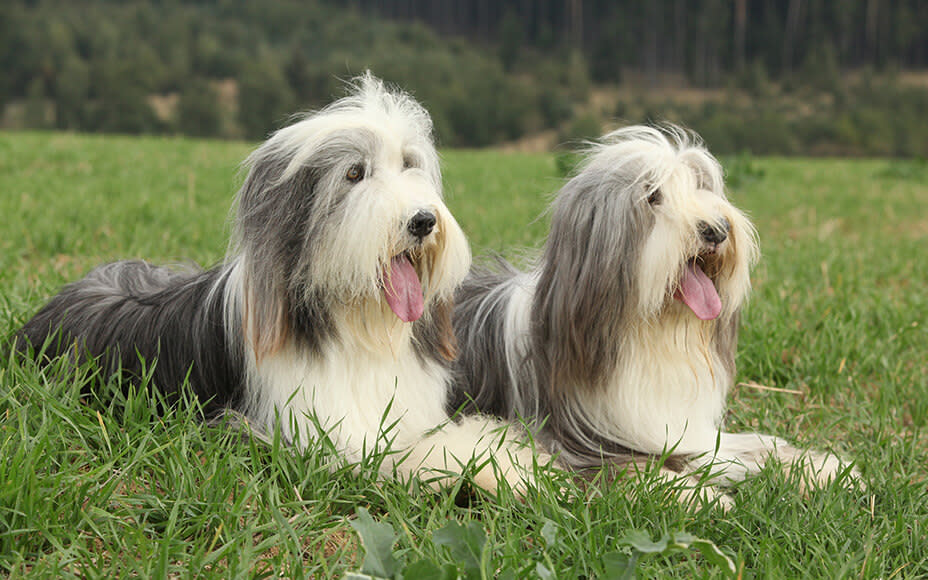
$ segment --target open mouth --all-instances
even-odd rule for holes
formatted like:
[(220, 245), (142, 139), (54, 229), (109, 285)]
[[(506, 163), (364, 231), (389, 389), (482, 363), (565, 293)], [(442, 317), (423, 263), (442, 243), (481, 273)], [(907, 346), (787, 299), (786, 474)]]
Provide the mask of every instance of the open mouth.
[(412, 322), (419, 319), (424, 311), (424, 298), (421, 283), (409, 253), (404, 252), (393, 257), (388, 266), (384, 268), (382, 289), (386, 302), (396, 316), (404, 322)]
[(673, 297), (689, 307), (700, 320), (713, 320), (720, 315), (722, 307), (720, 296), (712, 280), (703, 269), (704, 262), (702, 254), (687, 261), (682, 277)]

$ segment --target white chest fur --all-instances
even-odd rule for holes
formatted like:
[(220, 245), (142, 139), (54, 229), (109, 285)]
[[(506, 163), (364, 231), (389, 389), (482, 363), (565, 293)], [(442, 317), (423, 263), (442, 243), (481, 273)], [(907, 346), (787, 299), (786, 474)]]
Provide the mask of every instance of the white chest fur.
[(724, 409), (730, 376), (711, 344), (712, 323), (695, 322), (688, 313), (682, 313), (673, 320), (640, 327), (624, 344), (618, 363), (606, 388), (585, 396), (594, 399), (583, 402), (586, 409), (598, 410), (598, 428), (609, 432), (631, 449), (656, 454), (673, 447), (677, 454), (701, 453), (714, 447)]
[(422, 362), (408, 343), (399, 353), (379, 352), (333, 342), (320, 356), (308, 356), (291, 344), (251, 367), (249, 416), (270, 429), (278, 420), (282, 435), (302, 446), (319, 435), (317, 426), (325, 430), (341, 454), (350, 461), (360, 460), (362, 450), (384, 445), (383, 437), (394, 438), (394, 448), (403, 447), (444, 422), (447, 418), (445, 411), (447, 371), (434, 362)]

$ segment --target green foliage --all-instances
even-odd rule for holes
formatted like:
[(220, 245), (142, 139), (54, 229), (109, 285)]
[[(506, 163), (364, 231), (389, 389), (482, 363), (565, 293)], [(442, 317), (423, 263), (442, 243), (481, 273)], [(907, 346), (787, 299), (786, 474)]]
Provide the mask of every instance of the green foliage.
[(29, 85), (26, 102), (25, 117), (30, 126), (37, 128), (48, 128), (50, 124), (48, 116), (48, 103), (44, 81), (40, 78), (35, 78)]
[(61, 70), (55, 79), (54, 97), (56, 113), (56, 128), (63, 129), (76, 130), (88, 126), (87, 109), (87, 101), (90, 96), (90, 69), (86, 62), (78, 56), (72, 56), (65, 59), (61, 66)]
[(398, 538), (392, 527), (387, 524), (375, 522), (371, 517), (367, 509), (360, 507), (357, 511), (357, 519), (350, 522), (355, 531), (359, 534), (365, 553), (360, 572), (367, 577), (378, 578), (393, 578), (398, 568), (399, 563), (392, 553), (392, 548)]
[(800, 71), (800, 83), (805, 87), (810, 87), (825, 92), (836, 92), (842, 85), (841, 73), (834, 46), (829, 41), (822, 45), (817, 47), (807, 54)]
[[(9, 66), (0, 83), (10, 83), (10, 96), (25, 99), (28, 82), (46, 91), (33, 94), (31, 111), (44, 111), (46, 99), (53, 98), (57, 127), (89, 131), (136, 133), (175, 131), (198, 136), (243, 136), (259, 140), (285, 122), (293, 113), (322, 106), (344, 93), (343, 81), (367, 69), (415, 94), (432, 112), (440, 141), (445, 144), (479, 146), (515, 139), (531, 131), (558, 124), (570, 114), (565, 94), (589, 91), (583, 63), (532, 54), (534, 60), (555, 73), (552, 78), (536, 79), (530, 74), (514, 78), (507, 73), (521, 56), (520, 21), (514, 17), (507, 19), (499, 51), (442, 38), (420, 24), (391, 22), (376, 15), (323, 2), (309, 4), (291, 0), (260, 6), (242, 2), (153, 4), (137, 2), (111, 3), (98, 0), (49, 2), (8, 10), (15, 23), (13, 34), (0, 37), (0, 58), (9, 52)], [(210, 87), (231, 80), (239, 101), (218, 103)], [(165, 121), (154, 114), (149, 102), (153, 96), (178, 105), (159, 112)], [(42, 127), (38, 113), (19, 120), (32, 127)]]
[(124, 133), (133, 134), (158, 132), (162, 128), (148, 101), (148, 93), (142, 80), (145, 76), (144, 71), (137, 68), (136, 63), (112, 57), (112, 59), (96, 62), (91, 66), (90, 73), (92, 91), (86, 104), (86, 112), (87, 126), (90, 130), (109, 133)]
[(773, 89), (772, 83), (767, 70), (763, 62), (760, 59), (752, 61), (742, 72), (737, 79), (739, 87), (754, 96), (763, 98), (771, 96)]
[(510, 9), (505, 14), (500, 24), (499, 35), (499, 56), (503, 66), (506, 71), (511, 71), (515, 65), (519, 57), (524, 35), (522, 21), (514, 11)]
[[(708, 133), (715, 151), (789, 154), (926, 156), (925, 91), (917, 85), (907, 89), (890, 73), (903, 67), (923, 69), (928, 13), (916, 0), (899, 0), (872, 11), (865, 0), (814, 4), (800, 10), (785, 7), (747, 11), (744, 48), (732, 44), (737, 32), (730, 5), (718, 0), (657, 0), (650, 2), (586, 0), (582, 3), (501, 1), (466, 10), (444, 0), (429, 8), (393, 0), (352, 2), (280, 0), (268, 5), (232, 0), (217, 2), (171, 1), (44, 0), (40, 2), (4, 1), (0, 9), (0, 112), (11, 126), (125, 133), (175, 133), (261, 139), (299, 111), (318, 108), (344, 93), (342, 81), (368, 69), (418, 96), (432, 113), (442, 145), (476, 147), (514, 140), (544, 130), (569, 133), (590, 114), (600, 115), (596, 82), (650, 90), (666, 78), (706, 87), (738, 87), (752, 99), (728, 103), (673, 105), (653, 98), (639, 110), (621, 110), (622, 120), (679, 119)], [(847, 82), (857, 68), (864, 71), (866, 95)], [(214, 108), (212, 91), (221, 84), (224, 96)], [(869, 38), (865, 43), (846, 42), (855, 37)], [(574, 21), (577, 6), (583, 15)]]
[(586, 101), (592, 88), (592, 84), (586, 59), (580, 50), (569, 50), (566, 61), (566, 74), (565, 83), (568, 89), (572, 99), (576, 102), (582, 102)]
[(796, 136), (781, 114), (771, 109), (749, 107), (735, 115), (729, 106), (712, 104), (703, 108), (701, 117), (698, 113), (690, 119), (688, 125), (701, 135), (711, 150), (723, 153), (746, 151), (759, 155), (770, 154), (797, 154), (799, 147)]
[(538, 97), (540, 112), (542, 119), (543, 125), (547, 127), (558, 127), (563, 122), (571, 117), (573, 113), (573, 109), (569, 95), (567, 90), (556, 86), (546, 85), (541, 90)]
[(195, 80), (185, 87), (180, 96), (177, 113), (177, 122), (185, 134), (204, 137), (214, 136), (220, 134), (222, 122), (222, 117), (217, 91), (207, 82), (200, 80)]
[(621, 546), (628, 546), (631, 550), (630, 555), (619, 552), (608, 553), (604, 557), (606, 576), (612, 578), (630, 579), (635, 577), (635, 567), (640, 557), (648, 555), (659, 555), (666, 556), (693, 548), (710, 564), (720, 569), (725, 576), (736, 577), (737, 572), (734, 562), (717, 547), (712, 541), (699, 538), (684, 532), (675, 532), (671, 534), (665, 534), (657, 541), (652, 541), (647, 533), (640, 530), (634, 530), (629, 532), (617, 543)]
[(580, 145), (588, 141), (594, 140), (598, 138), (602, 135), (602, 123), (598, 117), (590, 114), (586, 114), (575, 117), (560, 135), (560, 142), (575, 146)]
[(254, 62), (245, 67), (239, 80), (239, 121), (246, 138), (258, 140), (266, 138), (269, 133), (285, 124), (293, 107), (293, 97), (286, 79), (281, 71), (268, 62)]
[(753, 156), (748, 153), (743, 153), (728, 159), (725, 165), (725, 180), (728, 188), (739, 189), (746, 186), (752, 182), (763, 179), (766, 173), (762, 165)]
[(392, 548), (399, 536), (389, 524), (375, 522), (365, 508), (358, 508), (356, 520), (351, 521), (351, 525), (358, 533), (365, 551), (364, 560), (358, 572), (349, 572), (345, 578), (360, 580), (365, 579), (442, 579), (453, 580), (459, 578), (474, 580), (487, 577), (483, 556), (487, 545), (486, 535), (479, 523), (472, 521), (464, 526), (453, 520), (433, 532), (433, 544), (447, 547), (455, 563), (442, 564), (434, 560), (420, 559), (407, 565), (403, 556), (394, 554)]
[(625, 62), (626, 55), (634, 42), (629, 35), (623, 33), (619, 15), (614, 15), (593, 42), (590, 54), (590, 74), (593, 81), (601, 83), (618, 83), (622, 81), (622, 67)]
[[(556, 574), (548, 568), (552, 558), (547, 554), (532, 567), (521, 562), (514, 568), (488, 569), (488, 562), (495, 560), (492, 548), (483, 527), (473, 520), (463, 526), (453, 519), (432, 533), (432, 543), (447, 548), (453, 562), (442, 564), (438, 561), (418, 560), (407, 566), (402, 555), (394, 554), (393, 547), (399, 537), (390, 525), (374, 521), (366, 508), (359, 508), (351, 525), (360, 536), (365, 555), (359, 572), (349, 572), (346, 577), (354, 580), (420, 578), (476, 580), (491, 577), (514, 578), (524, 577), (527, 569), (533, 571), (536, 578), (556, 578)], [(639, 560), (644, 556), (654, 555), (668, 557), (691, 549), (696, 550), (709, 565), (716, 568), (726, 577), (735, 578), (737, 573), (734, 561), (713, 542), (682, 531), (665, 534), (657, 541), (652, 541), (648, 532), (632, 529), (616, 542), (617, 547), (627, 549), (605, 552), (600, 556), (603, 577), (622, 580), (635, 578)], [(552, 520), (545, 520), (540, 531), (543, 549), (553, 551), (561, 548), (558, 527)]]
[[(662, 102), (645, 96), (634, 102), (624, 98), (617, 103), (615, 114), (628, 123), (668, 120), (685, 125), (700, 134), (713, 152), (720, 154), (752, 153), (756, 155), (819, 155), (925, 157), (928, 153), (928, 117), (922, 113), (928, 106), (928, 91), (904, 85), (887, 76), (869, 77), (865, 74), (862, 79), (823, 81), (820, 85), (830, 87), (827, 91), (807, 87), (795, 93), (779, 92), (762, 79), (744, 81), (743, 90), (732, 90), (699, 103), (676, 102), (672, 98)], [(745, 75), (751, 76), (751, 66)]]
[(461, 571), (463, 578), (470, 580), (486, 577), (486, 553), (488, 546), (487, 536), (480, 524), (474, 521), (468, 522), (466, 526), (461, 526), (457, 521), (452, 521), (433, 533), (433, 540), (435, 544), (447, 547), (452, 557)]

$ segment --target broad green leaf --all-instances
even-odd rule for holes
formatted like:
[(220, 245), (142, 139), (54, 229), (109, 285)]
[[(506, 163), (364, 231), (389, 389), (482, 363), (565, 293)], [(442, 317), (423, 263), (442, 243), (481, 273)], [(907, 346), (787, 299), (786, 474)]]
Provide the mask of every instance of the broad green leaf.
[[(676, 532), (669, 535), (664, 535), (659, 541), (652, 541), (646, 532), (639, 530), (632, 530), (619, 540), (619, 545), (626, 545), (641, 554), (657, 554), (668, 555), (675, 552), (693, 548), (697, 550), (707, 562), (722, 569), (728, 574), (734, 576), (737, 571), (734, 562), (727, 556), (710, 540), (702, 539), (685, 532)], [(631, 569), (632, 576), (635, 570)]]
[(392, 547), (398, 537), (389, 524), (375, 522), (366, 509), (362, 507), (357, 509), (357, 519), (350, 522), (351, 526), (356, 530), (360, 537), (365, 554), (360, 572), (379, 578), (393, 578), (397, 570), (399, 562), (393, 556)]
[(603, 578), (610, 580), (630, 580), (635, 578), (635, 568), (639, 557), (636, 552), (631, 555), (627, 555), (619, 552), (612, 552), (604, 555), (602, 559), (604, 573)]
[(458, 576), (456, 567), (450, 564), (440, 566), (436, 563), (428, 560), (419, 560), (405, 567), (402, 574), (404, 580), (455, 580)]
[(545, 542), (547, 548), (555, 546), (557, 542), (557, 536), (558, 530), (556, 524), (549, 520), (546, 520), (542, 527), (540, 533)]
[(737, 569), (734, 562), (726, 555), (711, 541), (697, 538), (692, 543), (693, 547), (698, 550), (706, 561), (721, 568), (726, 571), (732, 576), (737, 575)]
[(641, 530), (631, 530), (623, 538), (618, 541), (619, 545), (626, 545), (644, 554), (653, 553), (663, 553), (667, 548), (669, 539), (666, 535), (656, 542), (652, 541), (649, 534)]
[(487, 541), (485, 533), (479, 524), (472, 521), (468, 523), (466, 527), (455, 521), (452, 521), (433, 533), (433, 539), (436, 544), (447, 546), (453, 557), (462, 567), (466, 576), (472, 576), (479, 577), (482, 554)]
[(549, 570), (540, 562), (537, 562), (535, 568), (535, 572), (536, 576), (542, 580), (555, 580), (556, 576), (553, 572)]

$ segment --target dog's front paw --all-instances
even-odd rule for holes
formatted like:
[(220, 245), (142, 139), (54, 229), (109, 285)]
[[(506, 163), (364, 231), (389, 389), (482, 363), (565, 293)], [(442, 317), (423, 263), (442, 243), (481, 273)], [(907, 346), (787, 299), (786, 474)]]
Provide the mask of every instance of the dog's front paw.
[(705, 481), (689, 473), (681, 474), (668, 469), (662, 468), (659, 473), (659, 478), (670, 484), (673, 494), (680, 503), (692, 509), (702, 506), (727, 512), (734, 507), (734, 499), (721, 488), (709, 481)]
[(790, 470), (801, 470), (801, 490), (805, 495), (814, 487), (821, 488), (829, 485), (833, 482), (838, 481), (847, 489), (865, 489), (866, 486), (857, 467), (835, 455), (828, 453), (809, 451), (794, 460)]
[(709, 484), (705, 484), (696, 482), (693, 486), (679, 487), (677, 496), (680, 502), (692, 509), (705, 506), (711, 509), (718, 509), (724, 512), (730, 511), (735, 505), (733, 497), (717, 487)]
[(556, 466), (551, 455), (546, 452), (534, 449), (527, 445), (520, 445), (502, 448), (476, 472), (473, 478), (473, 483), (494, 495), (498, 495), (500, 483), (504, 481), (515, 497), (522, 500), (530, 490), (537, 487), (537, 473)]

